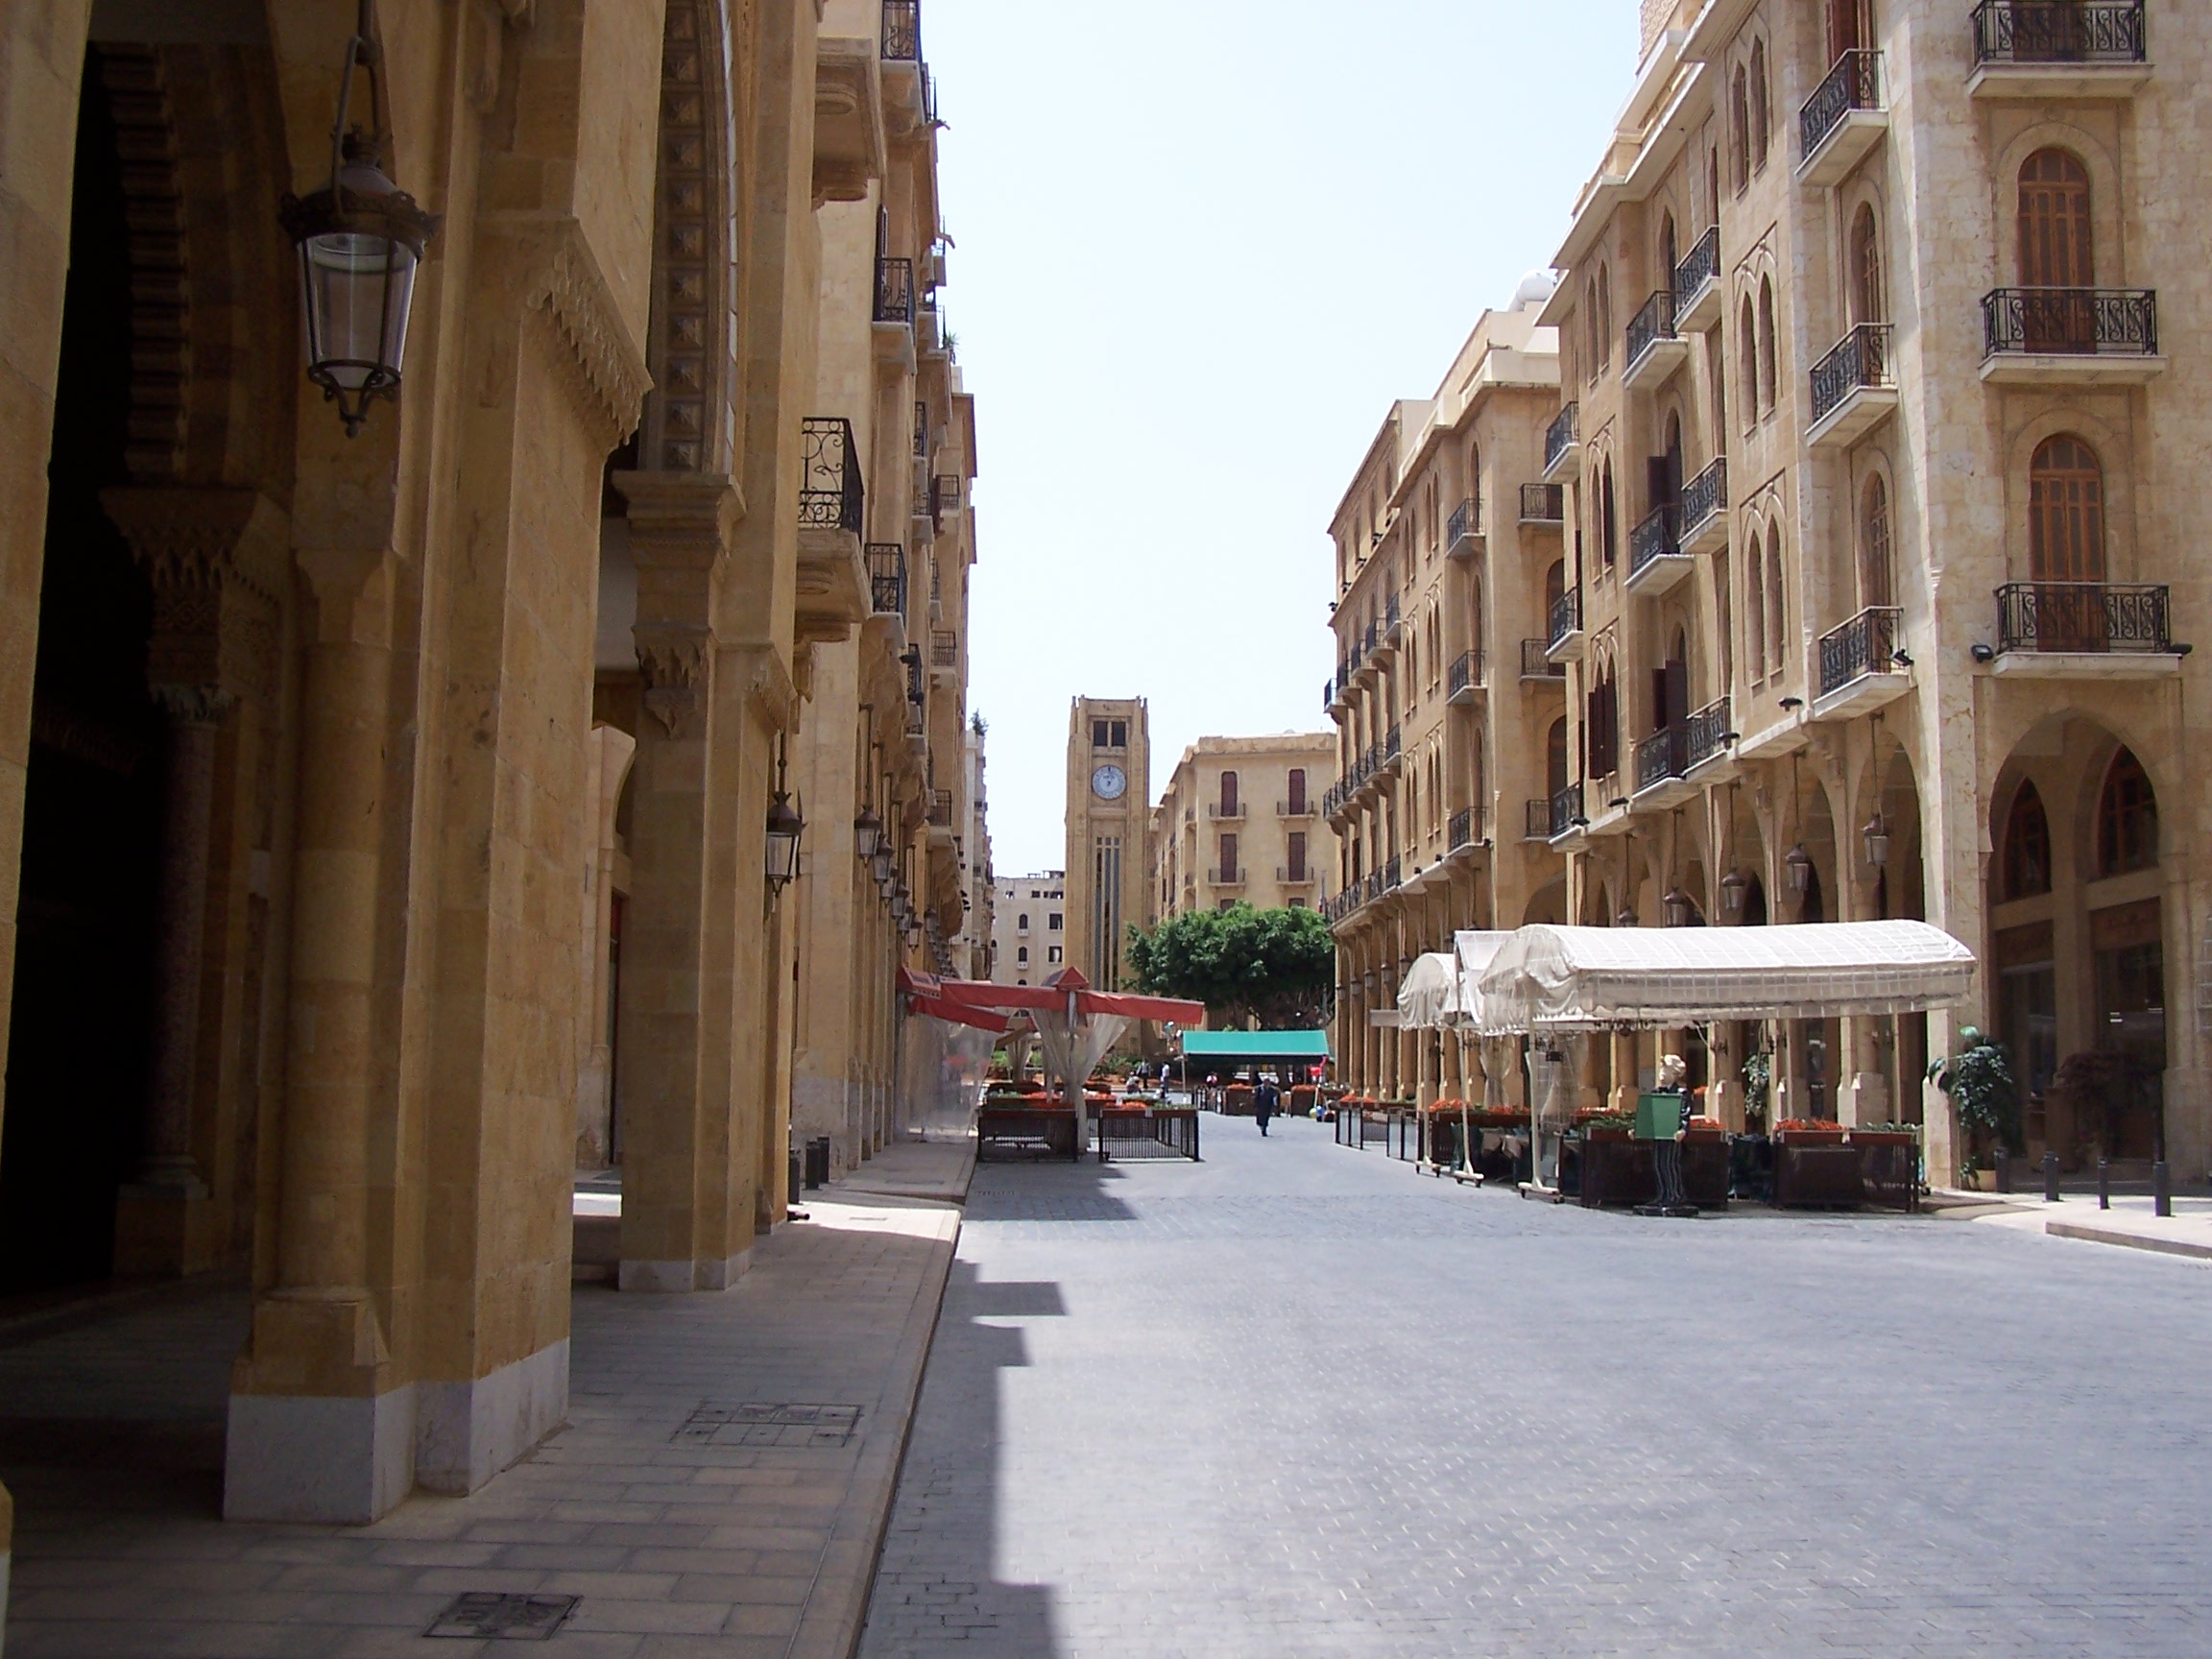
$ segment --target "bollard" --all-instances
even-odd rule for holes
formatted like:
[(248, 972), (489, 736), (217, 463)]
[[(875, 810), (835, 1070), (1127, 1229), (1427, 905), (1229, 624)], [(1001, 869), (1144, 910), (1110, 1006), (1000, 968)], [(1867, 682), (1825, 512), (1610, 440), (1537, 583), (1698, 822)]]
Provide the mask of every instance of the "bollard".
[(2099, 1207), (2101, 1211), (2109, 1211), (2110, 1205), (2109, 1160), (2101, 1155), (2098, 1162), (2098, 1188)]
[(2166, 1161), (2159, 1161), (2153, 1164), (2152, 1174), (2154, 1215), (2168, 1218), (2173, 1214), (2170, 1166)]
[(2044, 1200), (2048, 1203), (2061, 1202), (2059, 1187), (2059, 1159), (2055, 1151), (2047, 1150), (2043, 1157), (2042, 1164), (2044, 1182)]
[(804, 1183), (802, 1151), (794, 1143), (789, 1149), (788, 1184), (787, 1189), (787, 1205), (793, 1205), (799, 1202)]
[(831, 1141), (830, 1137), (818, 1137), (808, 1141), (805, 1147), (805, 1187), (809, 1190), (819, 1189), (829, 1183), (831, 1173)]
[(1993, 1161), (1994, 1178), (1994, 1190), (2000, 1194), (2010, 1194), (2013, 1190), (2010, 1150), (2001, 1145), (1995, 1152)]

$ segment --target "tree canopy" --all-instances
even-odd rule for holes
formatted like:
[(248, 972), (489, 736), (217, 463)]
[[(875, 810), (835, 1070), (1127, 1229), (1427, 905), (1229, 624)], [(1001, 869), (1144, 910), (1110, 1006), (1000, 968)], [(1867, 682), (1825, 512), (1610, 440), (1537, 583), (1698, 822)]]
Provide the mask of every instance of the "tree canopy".
[(1171, 918), (1148, 934), (1132, 926), (1127, 955), (1139, 988), (1144, 993), (1204, 1001), (1211, 1023), (1222, 1027), (1241, 1026), (1254, 1018), (1268, 1029), (1312, 1028), (1326, 1021), (1334, 989), (1335, 948), (1330, 926), (1316, 910), (1293, 908), (1261, 910), (1241, 902), (1225, 910), (1192, 910)]

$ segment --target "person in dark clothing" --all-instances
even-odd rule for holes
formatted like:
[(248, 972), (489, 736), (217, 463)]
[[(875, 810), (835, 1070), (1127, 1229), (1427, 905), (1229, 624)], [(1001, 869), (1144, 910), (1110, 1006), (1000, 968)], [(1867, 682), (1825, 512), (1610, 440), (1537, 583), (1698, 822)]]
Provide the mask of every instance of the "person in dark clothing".
[(1267, 1135), (1269, 1122), (1279, 1109), (1280, 1099), (1276, 1085), (1269, 1079), (1262, 1078), (1255, 1088), (1253, 1100), (1255, 1116), (1262, 1138)]

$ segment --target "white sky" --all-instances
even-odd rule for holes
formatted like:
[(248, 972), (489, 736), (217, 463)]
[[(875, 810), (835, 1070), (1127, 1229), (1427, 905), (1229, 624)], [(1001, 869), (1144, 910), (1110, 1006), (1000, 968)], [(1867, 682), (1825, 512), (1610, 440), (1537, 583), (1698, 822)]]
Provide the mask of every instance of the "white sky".
[(996, 868), (1005, 876), (1062, 864), (1067, 705), (1075, 694), (1150, 699), (1154, 801), (1183, 748), (1199, 735), (1330, 730), (1320, 694), (1332, 667), (1328, 520), (1393, 398), (1428, 397), (1483, 307), (1506, 304), (1522, 275), (1548, 262), (1634, 77), (1636, 0), (926, 0), (923, 41), (939, 85), (945, 225), (956, 242), (944, 304), (978, 410), (980, 558), (972, 608), (973, 707), (989, 720), (990, 817)]

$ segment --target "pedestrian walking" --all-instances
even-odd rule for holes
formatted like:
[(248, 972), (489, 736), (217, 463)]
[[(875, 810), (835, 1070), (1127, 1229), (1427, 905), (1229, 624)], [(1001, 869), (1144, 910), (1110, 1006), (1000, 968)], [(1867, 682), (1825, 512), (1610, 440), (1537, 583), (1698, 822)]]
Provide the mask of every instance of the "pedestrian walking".
[(1264, 1077), (1259, 1080), (1254, 1092), (1254, 1110), (1260, 1132), (1263, 1138), (1267, 1136), (1269, 1123), (1279, 1107), (1279, 1093), (1273, 1081)]

